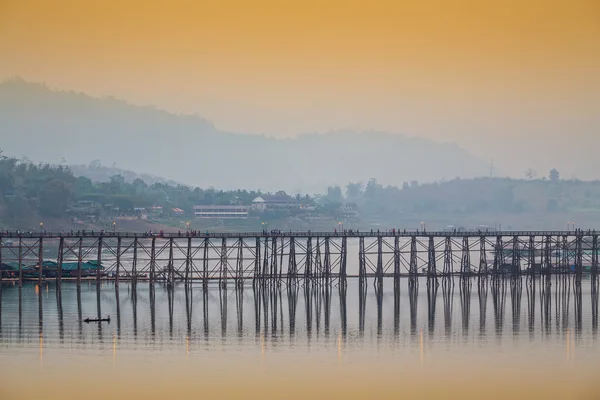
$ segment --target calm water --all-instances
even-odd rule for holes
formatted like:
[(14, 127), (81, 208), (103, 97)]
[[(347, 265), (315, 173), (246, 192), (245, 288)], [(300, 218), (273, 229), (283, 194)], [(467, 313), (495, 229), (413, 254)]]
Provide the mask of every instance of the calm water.
[[(553, 278), (550, 285), (523, 280), (478, 286), (476, 279), (463, 286), (458, 279), (430, 288), (423, 279), (411, 290), (407, 280), (401, 280), (398, 295), (390, 278), (379, 293), (370, 282), (361, 289), (357, 280), (349, 280), (345, 292), (336, 286), (313, 286), (296, 288), (228, 289), (175, 286), (174, 290), (161, 285), (138, 284), (136, 290), (123, 282), (117, 290), (112, 283), (84, 283), (79, 290), (74, 283), (63, 283), (59, 291), (55, 284), (2, 286), (0, 330), (0, 369), (6, 383), (0, 391), (0, 398), (75, 398), (145, 398), (288, 398), (400, 398), (471, 398), (512, 396), (518, 398), (600, 398), (595, 382), (600, 364), (600, 347), (598, 343), (598, 289), (587, 280), (578, 287), (565, 278)], [(111, 316), (110, 323), (84, 323), (82, 319)]]

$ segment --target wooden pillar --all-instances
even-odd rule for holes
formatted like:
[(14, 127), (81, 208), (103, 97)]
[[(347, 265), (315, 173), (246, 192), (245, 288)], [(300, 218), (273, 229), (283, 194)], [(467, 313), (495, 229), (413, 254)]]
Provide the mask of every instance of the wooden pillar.
[(168, 285), (172, 285), (174, 281), (174, 256), (173, 251), (174, 239), (171, 237), (169, 240), (169, 257), (168, 264), (167, 275)]
[(361, 282), (366, 278), (365, 251), (364, 241), (364, 237), (362, 235), (359, 239), (359, 278)]
[(412, 235), (411, 238), (410, 262), (409, 269), (409, 275), (411, 279), (415, 279), (416, 278), (418, 273), (417, 256), (417, 249), (416, 236)]
[(324, 277), (328, 285), (330, 283), (331, 273), (330, 249), (330, 238), (326, 236), (325, 241), (325, 245), (324, 266), (324, 272), (325, 276)]
[(297, 273), (297, 269), (295, 249), (295, 238), (290, 236), (289, 249), (288, 274), (288, 285), (290, 285), (292, 281), (295, 282)]
[(520, 258), (519, 239), (517, 236), (513, 236), (512, 267), (512, 273), (513, 277), (520, 276), (521, 272), (520, 267)]
[(494, 257), (493, 272), (495, 276), (498, 272), (500, 267), (502, 266), (504, 257), (503, 256), (504, 252), (502, 238), (499, 234), (496, 238), (496, 243), (494, 251)]
[(308, 236), (307, 241), (306, 251), (305, 268), (304, 274), (305, 276), (305, 280), (309, 280), (312, 276), (312, 238)]
[(227, 238), (223, 237), (221, 242), (220, 261), (220, 283), (225, 289), (227, 282), (228, 271), (227, 268), (227, 246), (226, 239)]
[(264, 246), (264, 253), (263, 258), (262, 273), (261, 278), (263, 281), (267, 278), (269, 274), (269, 269), (268, 271), (269, 265), (269, 251), (268, 247), (269, 239), (268, 237), (265, 237)]
[(133, 251), (132, 272), (132, 280), (134, 287), (137, 282), (137, 256), (138, 240), (136, 236), (134, 239), (133, 247)]
[(463, 239), (462, 253), (461, 262), (461, 278), (466, 278), (470, 276), (471, 270), (470, 253), (470, 249), (469, 240), (468, 236), (464, 236)]
[(480, 239), (480, 259), (478, 273), (480, 278), (483, 274), (488, 274), (487, 258), (486, 245), (486, 240), (487, 240), (485, 236), (481, 236)]
[(60, 286), (62, 281), (62, 270), (64, 254), (64, 237), (61, 236), (59, 240), (59, 245), (57, 261), (57, 285)]
[(271, 262), (270, 269), (269, 278), (275, 280), (277, 276), (278, 266), (277, 255), (278, 257), (277, 248), (277, 238), (273, 236), (272, 240), (271, 257)]
[(343, 284), (345, 285), (347, 281), (347, 238), (344, 234), (344, 236), (342, 239), (341, 253), (340, 280), (340, 285)]
[(208, 283), (208, 254), (209, 238), (205, 238), (204, 241), (203, 262), (203, 286), (206, 287)]
[(575, 266), (576, 278), (577, 282), (581, 282), (582, 275), (583, 269), (583, 248), (582, 244), (583, 240), (583, 236), (582, 233), (578, 233), (576, 237), (576, 255)]
[(317, 279), (321, 279), (323, 276), (323, 270), (321, 262), (321, 241), (319, 237), (317, 237), (317, 242), (315, 250), (314, 270), (316, 274)]
[(191, 237), (188, 236), (187, 244), (186, 265), (185, 279), (185, 283), (188, 284), (190, 283), (190, 274), (191, 260), (192, 256), (191, 255), (192, 241)]
[(592, 260), (591, 273), (593, 278), (597, 278), (598, 268), (598, 235), (594, 235), (593, 237), (592, 248)]
[[(428, 245), (428, 270), (427, 275), (428, 279), (437, 279), (437, 273), (436, 258), (434, 236), (429, 236)], [(448, 256), (448, 252), (446, 248), (445, 256)], [(450, 275), (452, 272), (450, 270)]]
[(260, 237), (256, 237), (255, 248), (255, 258), (254, 271), (254, 275), (253, 284), (255, 284), (260, 275), (261, 259), (261, 239)]
[(23, 287), (22, 286), (22, 280), (23, 276), (22, 271), (22, 261), (23, 263), (22, 256), (23, 252), (22, 251), (22, 247), (23, 243), (22, 242), (22, 238), (19, 238), (18, 260), (18, 264), (19, 272), (18, 271), (19, 277), (19, 288)]
[(535, 256), (535, 240), (534, 236), (530, 236), (529, 241), (529, 251), (528, 255), (529, 271), (533, 278), (534, 277), (536, 273)]
[(400, 251), (399, 240), (399, 236), (395, 235), (394, 240), (394, 277), (395, 281), (399, 280), (400, 276)]
[(96, 279), (98, 285), (100, 283), (101, 275), (101, 265), (102, 257), (103, 239), (102, 234), (101, 234), (98, 240), (97, 259), (97, 264)]
[(151, 250), (150, 271), (150, 277), (149, 281), (150, 285), (153, 285), (155, 280), (156, 257), (156, 237), (153, 237), (151, 243)]
[(237, 263), (236, 280), (237, 286), (241, 288), (243, 284), (243, 276), (244, 272), (243, 265), (243, 244), (244, 246), (243, 238), (240, 237), (238, 241), (238, 248)]
[(42, 266), (43, 262), (43, 238), (40, 236), (38, 243), (38, 266), (39, 268), (38, 281), (40, 292), (40, 297), (41, 295), (43, 276), (43, 270)]
[(122, 239), (120, 235), (117, 239), (116, 260), (116, 269), (115, 282), (115, 286), (119, 285), (120, 274), (121, 258), (121, 251)]
[(79, 237), (78, 252), (77, 276), (77, 284), (80, 285), (81, 283), (81, 270), (83, 254), (83, 237)]
[(543, 258), (542, 260), (543, 272), (546, 276), (550, 276), (551, 270), (551, 238), (550, 236), (546, 236), (543, 240), (544, 241), (543, 246)]
[(0, 297), (1, 295), (2, 287), (4, 272), (2, 269), (2, 261), (3, 263), (2, 257), (3, 243), (1, 235), (0, 238)]
[(383, 282), (383, 253), (382, 242), (383, 240), (381, 235), (378, 235), (377, 240), (377, 249), (378, 253), (377, 258), (377, 274), (376, 272), (377, 280), (377, 284), (381, 289)]

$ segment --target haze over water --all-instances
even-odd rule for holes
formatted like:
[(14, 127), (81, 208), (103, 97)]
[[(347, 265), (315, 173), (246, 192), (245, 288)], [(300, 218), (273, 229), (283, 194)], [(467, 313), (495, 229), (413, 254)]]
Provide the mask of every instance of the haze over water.
[[(14, 399), (39, 397), (67, 399), (88, 398), (281, 398), (330, 398), (405, 397), (480, 398), (483, 392), (487, 398), (596, 398), (595, 371), (598, 366), (598, 293), (589, 280), (584, 280), (579, 293), (571, 280), (553, 278), (550, 287), (522, 279), (478, 286), (476, 279), (464, 287), (459, 280), (441, 282), (436, 290), (422, 279), (413, 291), (405, 278), (400, 281), (400, 295), (394, 295), (393, 279), (385, 279), (382, 295), (377, 295), (370, 281), (361, 294), (357, 279), (350, 279), (346, 293), (335, 286), (300, 286), (292, 290), (269, 287), (220, 290), (215, 284), (204, 291), (199, 284), (186, 291), (182, 284), (171, 290), (159, 283), (152, 291), (147, 283), (139, 283), (136, 290), (124, 282), (116, 291), (113, 283), (84, 283), (79, 293), (75, 284), (64, 282), (60, 291), (55, 284), (25, 284), (21, 290), (15, 285), (3, 285), (0, 346), (4, 384), (0, 398)], [(111, 316), (110, 323), (85, 323), (81, 319)]]

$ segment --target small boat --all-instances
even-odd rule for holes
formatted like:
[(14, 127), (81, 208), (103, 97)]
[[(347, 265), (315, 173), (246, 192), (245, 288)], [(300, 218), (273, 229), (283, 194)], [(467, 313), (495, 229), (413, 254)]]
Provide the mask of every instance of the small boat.
[(108, 315), (107, 318), (95, 318), (97, 319), (87, 318), (83, 321), (87, 323), (94, 322), (106, 322), (110, 323), (110, 315)]

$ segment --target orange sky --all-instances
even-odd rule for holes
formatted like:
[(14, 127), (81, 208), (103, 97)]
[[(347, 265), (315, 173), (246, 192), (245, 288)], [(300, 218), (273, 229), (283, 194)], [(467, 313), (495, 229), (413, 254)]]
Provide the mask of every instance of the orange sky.
[[(280, 136), (348, 127), (382, 129), (441, 140), (456, 141), (481, 154), (489, 144), (484, 135), (532, 136), (560, 135), (559, 129), (581, 121), (586, 129), (600, 109), (600, 0), (426, 0), (418, 1), (290, 0), (104, 1), (90, 0), (0, 0), (0, 79), (17, 75), (55, 87), (85, 91), (94, 95), (114, 95), (139, 104), (152, 104), (174, 111), (195, 112), (207, 117), (223, 129)], [(580, 135), (591, 135), (585, 128)]]

